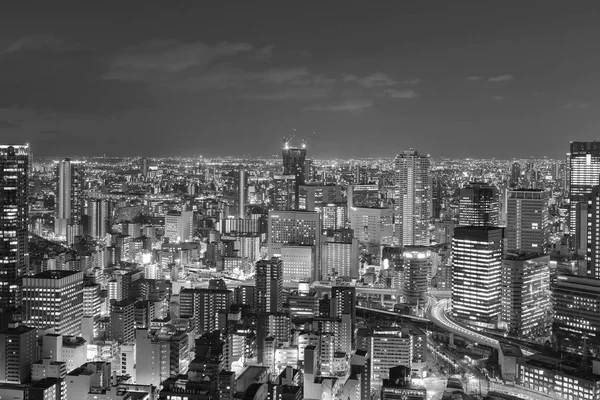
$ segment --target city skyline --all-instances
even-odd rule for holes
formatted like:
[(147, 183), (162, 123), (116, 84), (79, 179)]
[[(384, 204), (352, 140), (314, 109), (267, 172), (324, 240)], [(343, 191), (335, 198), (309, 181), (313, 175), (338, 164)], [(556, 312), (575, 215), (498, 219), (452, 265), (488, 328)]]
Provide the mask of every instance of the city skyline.
[(380, 5), (366, 10), (359, 2), (284, 5), (272, 1), (257, 5), (234, 1), (165, 9), (157, 2), (104, 3), (93, 8), (77, 6), (66, 8), (10, 6), (0, 39), (0, 64), (5, 72), (0, 80), (6, 96), (0, 107), (0, 134), (6, 142), (29, 142), (40, 156), (93, 155), (228, 155), (243, 152), (257, 157), (279, 153), (282, 139), (296, 128), (299, 137), (311, 137), (309, 144), (314, 157), (382, 156), (393, 157), (398, 150), (411, 147), (428, 151), (434, 157), (523, 158), (527, 156), (562, 158), (567, 140), (595, 140), (598, 94), (595, 76), (600, 60), (595, 55), (597, 3), (579, 2), (565, 10), (562, 2), (527, 3), (512, 1), (492, 5), (471, 1), (455, 2), (450, 10), (421, 3)]

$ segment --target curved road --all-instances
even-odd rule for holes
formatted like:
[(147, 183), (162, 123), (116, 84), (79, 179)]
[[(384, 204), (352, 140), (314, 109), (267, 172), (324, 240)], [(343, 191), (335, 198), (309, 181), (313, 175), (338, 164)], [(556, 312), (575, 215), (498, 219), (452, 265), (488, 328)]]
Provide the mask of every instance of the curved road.
[(429, 319), (436, 325), (462, 337), (464, 337), (473, 341), (493, 348), (499, 350), (500, 348), (499, 340), (493, 339), (457, 324), (448, 318), (446, 311), (449, 305), (449, 299), (437, 301), (433, 298), (429, 297), (427, 312)]

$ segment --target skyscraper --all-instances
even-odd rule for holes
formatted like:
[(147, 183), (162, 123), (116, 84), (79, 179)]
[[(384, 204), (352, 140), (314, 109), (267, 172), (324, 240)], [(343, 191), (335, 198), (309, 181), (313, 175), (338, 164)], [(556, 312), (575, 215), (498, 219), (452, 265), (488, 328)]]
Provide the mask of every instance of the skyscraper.
[(503, 229), (494, 227), (456, 227), (452, 243), (453, 266), (452, 271), (452, 294), (453, 316), (465, 323), (483, 328), (492, 328), (496, 326), (500, 312), (501, 286), (501, 270), (503, 243)]
[(600, 279), (600, 186), (595, 186), (587, 197), (587, 201), (581, 202), (578, 206), (577, 236), (578, 242), (577, 249), (580, 253), (586, 255), (586, 269), (585, 273), (588, 277)]
[(269, 260), (261, 260), (256, 263), (256, 282), (254, 306), (257, 314), (273, 314), (281, 311), (283, 304), (283, 269), (281, 260), (277, 258), (272, 258)]
[(430, 275), (432, 259), (431, 258), (431, 251), (428, 247), (412, 246), (407, 246), (402, 256), (403, 260), (404, 287), (405, 303), (421, 307), (425, 306), (428, 284), (428, 276)]
[(40, 329), (44, 328), (53, 327), (58, 334), (79, 336), (81, 332), (81, 321), (83, 314), (83, 272), (58, 270), (49, 270), (23, 278), (23, 321), (26, 325)]
[(305, 183), (306, 179), (306, 171), (305, 167), (306, 155), (306, 148), (304, 144), (301, 148), (291, 146), (287, 142), (282, 150), (283, 162), (283, 175), (295, 175), (295, 187), (296, 191), (295, 204), (296, 209), (298, 206), (298, 189), (300, 185)]
[(592, 142), (570, 142), (570, 152), (568, 155), (569, 165), (569, 179), (570, 183), (569, 188), (569, 226), (572, 235), (576, 232), (576, 216), (578, 204), (586, 200), (586, 195), (590, 194), (593, 186), (600, 184), (600, 141)]
[(246, 171), (240, 167), (238, 174), (238, 217), (243, 219), (245, 216), (246, 198), (247, 200), (246, 188), (247, 182)]
[(29, 145), (0, 145), (0, 259), (2, 263), (0, 269), (0, 310), (5, 311), (19, 306), (20, 292), (20, 279), (25, 274), (28, 267), (28, 238), (27, 234), (28, 212), (28, 185)]
[(518, 189), (509, 191), (507, 203), (507, 225), (505, 234), (507, 239), (507, 250), (518, 250), (546, 254), (549, 241), (549, 214), (548, 205), (550, 193), (546, 191), (538, 189)]
[(429, 234), (428, 229), (431, 216), (431, 191), (430, 158), (426, 155), (421, 155), (416, 151), (411, 149), (396, 156), (395, 160), (394, 205), (395, 228), (394, 233), (394, 244), (402, 246), (411, 245), (429, 245)]
[(106, 236), (110, 215), (110, 204), (107, 200), (95, 199), (87, 199), (87, 234), (92, 237), (98, 239)]
[(521, 173), (521, 167), (519, 163), (518, 162), (514, 162), (511, 167), (511, 169), (510, 186), (515, 187), (519, 185)]
[(497, 191), (495, 187), (484, 183), (475, 182), (469, 184), (460, 190), (459, 201), (459, 226), (498, 226), (499, 222), (499, 204)]
[(274, 175), (273, 180), (273, 186), (270, 191), (270, 198), (271, 208), (274, 210), (293, 210), (295, 207), (295, 202), (297, 190), (295, 183), (295, 175)]
[(73, 229), (80, 231), (81, 228), (72, 228), (81, 226), (84, 208), (84, 201), (83, 197), (84, 185), (84, 163), (77, 161), (71, 161), (68, 157), (58, 163), (57, 168), (58, 182), (56, 202), (57, 212), (55, 222), (55, 234), (63, 236), (67, 236), (68, 230)]
[(507, 253), (502, 260), (502, 284), (501, 313), (502, 321), (507, 323), (509, 332), (513, 335), (526, 338), (545, 337), (551, 334), (552, 322), (552, 309), (550, 285), (550, 271), (549, 266), (550, 256), (541, 256), (536, 253), (521, 253), (517, 254)]

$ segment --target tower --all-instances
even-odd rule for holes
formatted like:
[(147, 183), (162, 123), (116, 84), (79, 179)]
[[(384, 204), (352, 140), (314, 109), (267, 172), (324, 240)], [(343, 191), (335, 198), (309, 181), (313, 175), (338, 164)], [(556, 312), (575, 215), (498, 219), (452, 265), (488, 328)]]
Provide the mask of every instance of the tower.
[(273, 314), (281, 311), (283, 304), (283, 269), (281, 260), (276, 258), (272, 258), (269, 260), (261, 260), (256, 263), (256, 279), (255, 298), (254, 302), (255, 308), (257, 314)]
[(69, 229), (75, 226), (81, 226), (82, 222), (84, 203), (83, 197), (84, 183), (84, 166), (83, 162), (71, 161), (68, 157), (58, 163), (57, 169), (58, 181), (56, 204), (57, 206), (57, 213), (55, 223), (55, 234), (62, 236), (67, 236)]
[(495, 227), (456, 227), (452, 243), (453, 266), (452, 271), (452, 301), (454, 317), (461, 320), (465, 323), (481, 328), (495, 328), (500, 312), (501, 286), (501, 269), (503, 245), (503, 229)]
[(20, 280), (28, 268), (28, 240), (27, 233), (28, 211), (28, 191), (29, 145), (0, 145), (0, 259), (3, 263), (0, 268), (0, 310), (4, 311), (16, 308), (20, 302)]
[(550, 193), (543, 190), (533, 189), (517, 189), (509, 191), (507, 203), (507, 225), (506, 230), (507, 246), (507, 250), (519, 250), (544, 254), (547, 252), (547, 246), (549, 242), (549, 214), (548, 205)]
[(238, 218), (245, 219), (246, 197), (247, 199), (246, 188), (247, 180), (246, 176), (246, 172), (241, 166), (238, 175)]
[(429, 245), (429, 237), (428, 228), (431, 215), (431, 191), (430, 158), (426, 155), (421, 155), (413, 148), (396, 156), (394, 163), (395, 167), (394, 198), (395, 202), (394, 207), (395, 226), (394, 233), (394, 244), (402, 246), (411, 245)]
[(497, 191), (495, 187), (482, 183), (472, 183), (460, 190), (459, 203), (459, 226), (498, 226), (499, 222), (499, 204)]
[(287, 142), (282, 150), (283, 164), (283, 175), (295, 175), (295, 208), (298, 208), (298, 189), (300, 185), (305, 183), (306, 177), (305, 172), (306, 150), (306, 146), (302, 144), (302, 147), (291, 147)]
[(592, 142), (570, 142), (570, 153), (568, 154), (569, 180), (569, 198), (570, 202), (569, 209), (569, 227), (572, 235), (576, 234), (576, 217), (578, 204), (585, 201), (586, 195), (590, 194), (593, 186), (600, 184), (600, 141)]

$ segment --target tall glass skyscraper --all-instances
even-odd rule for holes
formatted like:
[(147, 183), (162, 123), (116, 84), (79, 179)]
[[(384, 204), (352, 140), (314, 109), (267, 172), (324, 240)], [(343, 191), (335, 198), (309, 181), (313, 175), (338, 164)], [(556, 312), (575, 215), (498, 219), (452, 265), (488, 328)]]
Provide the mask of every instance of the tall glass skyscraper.
[(305, 167), (306, 157), (306, 148), (304, 145), (301, 147), (291, 147), (287, 142), (282, 150), (283, 162), (283, 175), (295, 175), (295, 208), (298, 208), (298, 196), (299, 192), (298, 190), (299, 186), (305, 183), (306, 179), (306, 171)]
[(0, 310), (6, 311), (17, 307), (20, 297), (20, 280), (26, 272), (28, 265), (28, 237), (27, 233), (28, 211), (28, 174), (30, 150), (28, 145), (0, 145), (0, 293)]
[(69, 226), (81, 226), (84, 209), (84, 201), (83, 197), (84, 185), (84, 163), (77, 161), (71, 161), (68, 157), (58, 163), (57, 169), (58, 181), (57, 194), (56, 198), (57, 214), (55, 222), (55, 233), (66, 237)]
[(453, 316), (465, 323), (480, 328), (495, 328), (500, 313), (502, 253), (503, 249), (503, 229), (495, 227), (456, 227), (452, 243), (453, 266), (452, 271), (452, 294)]
[(464, 188), (460, 190), (459, 203), (459, 226), (498, 226), (499, 222), (499, 208), (498, 195), (495, 187), (484, 183), (474, 183), (469, 184)]
[(430, 159), (428, 155), (420, 155), (414, 148), (395, 156), (394, 209), (395, 226), (394, 233), (394, 244), (402, 246), (413, 245), (429, 245), (429, 224), (431, 217), (431, 190)]
[(576, 217), (578, 204), (585, 201), (587, 195), (591, 193), (593, 186), (600, 184), (600, 141), (592, 142), (570, 142), (570, 153), (568, 154), (569, 168), (569, 199), (570, 203), (569, 208), (569, 223), (570, 231), (572, 235), (576, 232), (576, 227), (577, 219)]

